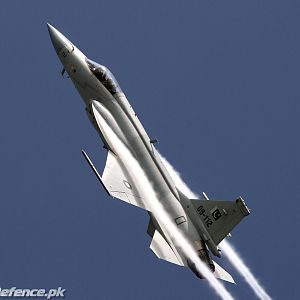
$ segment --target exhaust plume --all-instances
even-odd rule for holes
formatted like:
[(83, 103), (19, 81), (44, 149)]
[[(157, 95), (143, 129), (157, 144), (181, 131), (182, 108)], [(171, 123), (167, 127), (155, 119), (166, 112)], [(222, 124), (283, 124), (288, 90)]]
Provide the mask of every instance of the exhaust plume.
[[(268, 300), (272, 299), (256, 279), (250, 270), (243, 261), (237, 252), (230, 244), (227, 240), (223, 240), (220, 245), (222, 251), (228, 259), (236, 269), (249, 285), (252, 289), (259, 299)], [(174, 181), (175, 184), (181, 192), (191, 199), (195, 199), (199, 197), (192, 191), (182, 179), (179, 172), (175, 170), (173, 166), (160, 154), (161, 159)]]

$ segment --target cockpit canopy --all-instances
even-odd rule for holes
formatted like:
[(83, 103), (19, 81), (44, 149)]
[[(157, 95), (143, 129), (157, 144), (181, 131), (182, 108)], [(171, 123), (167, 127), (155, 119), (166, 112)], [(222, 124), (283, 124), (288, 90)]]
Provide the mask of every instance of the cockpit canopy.
[(113, 75), (108, 68), (93, 61), (89, 59), (85, 59), (91, 71), (104, 86), (113, 96), (117, 93), (118, 93), (122, 92), (120, 87), (118, 83)]

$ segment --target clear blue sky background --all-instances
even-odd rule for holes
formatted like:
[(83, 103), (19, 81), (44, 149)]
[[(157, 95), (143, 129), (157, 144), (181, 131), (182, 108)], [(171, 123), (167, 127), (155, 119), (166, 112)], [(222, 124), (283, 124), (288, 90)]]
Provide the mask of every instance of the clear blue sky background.
[[(199, 281), (190, 271), (158, 260), (148, 248), (150, 240), (146, 233), (148, 217), (145, 212), (107, 197), (81, 155), (80, 150), (86, 148), (102, 170), (106, 157), (100, 140), (86, 117), (83, 103), (70, 81), (60, 76), (61, 65), (53, 49), (46, 27), (48, 21), (60, 30), (89, 57), (110, 67), (150, 135), (159, 139), (159, 149), (180, 172), (192, 189), (200, 194), (204, 189), (211, 198), (232, 200), (242, 194), (253, 213), (233, 231), (231, 240), (247, 263), (275, 299), (297, 299), (299, 279), (299, 230), (300, 170), (299, 157), (300, 99), (299, 80), (300, 74), (299, 1), (140, 1), (3, 1), (0, 8), (1, 98), (0, 123), (1, 132), (0, 163), (1, 188), (0, 193), (0, 287), (43, 288), (63, 287), (67, 289), (67, 299), (216, 299), (215, 295), (205, 281)], [(227, 261), (223, 259), (223, 264), (234, 276), (238, 285), (225, 285), (239, 299), (255, 299), (252, 292)]]

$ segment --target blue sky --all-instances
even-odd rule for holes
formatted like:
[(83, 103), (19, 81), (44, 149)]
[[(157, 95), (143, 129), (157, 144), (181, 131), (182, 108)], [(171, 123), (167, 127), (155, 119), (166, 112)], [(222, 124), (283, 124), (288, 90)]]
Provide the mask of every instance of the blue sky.
[[(200, 193), (204, 190), (211, 198), (232, 200), (241, 195), (252, 210), (252, 214), (233, 231), (231, 241), (274, 299), (297, 299), (299, 248), (300, 143), (299, 138), (300, 119), (299, 60), (300, 47), (299, 28), (300, 5), (298, 1), (83, 1), (1, 1), (0, 19), (1, 49), (1, 92), (2, 108), (0, 112), (1, 139), (0, 156), (1, 168), (0, 211), (0, 287), (41, 288), (53, 288), (61, 286), (67, 289), (66, 299), (215, 299), (216, 296), (205, 281), (200, 281), (189, 271), (158, 260), (149, 249), (150, 239), (146, 234), (148, 215), (143, 211), (107, 197), (81, 155), (81, 148), (87, 149), (101, 170), (106, 158), (101, 142), (86, 116), (83, 103), (70, 81), (60, 76), (61, 65), (53, 49), (45, 23), (49, 22), (61, 31), (89, 57), (111, 69), (149, 134), (159, 140), (159, 150), (181, 173), (184, 179), (194, 191)], [(225, 285), (237, 299), (255, 299), (253, 293), (227, 261), (223, 259), (223, 266), (233, 274), (238, 285)]]

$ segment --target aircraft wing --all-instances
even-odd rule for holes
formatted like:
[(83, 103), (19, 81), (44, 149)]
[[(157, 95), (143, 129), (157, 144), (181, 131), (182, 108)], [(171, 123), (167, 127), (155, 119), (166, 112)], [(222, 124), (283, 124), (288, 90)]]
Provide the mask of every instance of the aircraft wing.
[(113, 197), (121, 200), (144, 209), (150, 211), (150, 209), (145, 202), (139, 195), (134, 183), (126, 172), (125, 168), (120, 164), (118, 158), (112, 151), (108, 151), (107, 159), (104, 170), (102, 176), (100, 176), (97, 170), (88, 156), (83, 150), (82, 152), (90, 166), (108, 194)]

